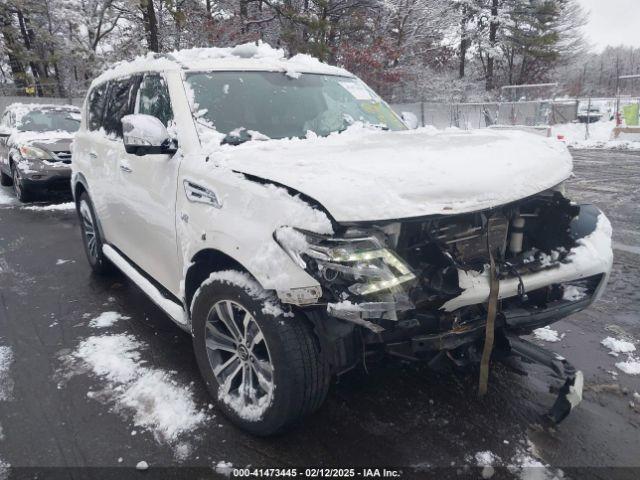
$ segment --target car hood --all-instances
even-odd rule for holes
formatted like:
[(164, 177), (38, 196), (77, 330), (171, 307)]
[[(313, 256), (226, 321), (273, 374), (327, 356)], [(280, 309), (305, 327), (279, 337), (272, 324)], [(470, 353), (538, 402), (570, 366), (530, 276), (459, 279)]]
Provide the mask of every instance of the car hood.
[(50, 132), (17, 132), (10, 136), (10, 142), (15, 145), (29, 144), (48, 151), (51, 152), (70, 151), (72, 140), (73, 142), (73, 133), (61, 131), (52, 131)]
[(527, 197), (552, 187), (568, 178), (572, 170), (572, 159), (566, 147), (556, 140), (520, 131), (499, 131), (487, 130), (465, 131), (451, 129), (440, 131), (430, 128), (399, 132), (388, 132), (353, 126), (344, 132), (324, 138), (260, 141), (252, 141), (236, 147), (226, 146), (213, 156), (234, 170), (289, 187), (320, 202), (337, 222), (379, 221), (442, 214), (454, 214), (486, 209)]

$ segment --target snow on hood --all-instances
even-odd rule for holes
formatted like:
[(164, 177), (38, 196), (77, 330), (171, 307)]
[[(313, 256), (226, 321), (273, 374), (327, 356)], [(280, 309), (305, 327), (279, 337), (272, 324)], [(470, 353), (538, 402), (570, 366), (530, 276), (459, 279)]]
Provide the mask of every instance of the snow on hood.
[(218, 148), (213, 157), (233, 170), (263, 178), (292, 188), (320, 202), (338, 222), (379, 221), (439, 214), (457, 214), (493, 207), (533, 195), (556, 185), (568, 178), (572, 170), (572, 159), (566, 147), (558, 141), (519, 131), (466, 131), (456, 130), (438, 131), (432, 128), (398, 132), (374, 130), (361, 126), (354, 126), (344, 132), (323, 138), (259, 141), (253, 141), (237, 146), (225, 146)]
[(32, 131), (16, 131), (9, 137), (9, 142), (18, 145), (37, 143), (41, 146), (46, 146), (47, 144), (66, 143), (70, 144), (74, 137), (74, 133), (57, 129), (56, 131), (46, 131), (42, 132)]

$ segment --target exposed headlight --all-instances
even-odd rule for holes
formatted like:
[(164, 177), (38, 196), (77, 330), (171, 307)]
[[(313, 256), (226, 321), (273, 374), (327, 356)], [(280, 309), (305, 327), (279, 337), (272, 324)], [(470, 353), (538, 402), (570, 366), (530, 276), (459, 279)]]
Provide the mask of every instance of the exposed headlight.
[(33, 160), (48, 160), (52, 159), (51, 155), (43, 149), (36, 147), (27, 145), (19, 146), (20, 153), (23, 158)]
[(276, 240), (298, 265), (312, 275), (322, 284), (335, 284), (340, 281), (350, 293), (357, 295), (368, 295), (390, 290), (416, 278), (407, 265), (392, 251), (385, 247), (377, 236), (359, 236), (352, 238), (331, 238), (287, 227), (283, 227), (274, 233)]

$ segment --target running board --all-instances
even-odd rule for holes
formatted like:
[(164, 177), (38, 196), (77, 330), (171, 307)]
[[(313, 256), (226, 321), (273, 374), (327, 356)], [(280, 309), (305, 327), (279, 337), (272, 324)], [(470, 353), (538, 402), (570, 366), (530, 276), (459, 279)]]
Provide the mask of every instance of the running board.
[(187, 318), (183, 306), (164, 296), (156, 286), (155, 286), (146, 278), (125, 258), (112, 247), (104, 244), (102, 249), (105, 256), (132, 281), (159, 307), (176, 323), (183, 329), (187, 329), (188, 325)]

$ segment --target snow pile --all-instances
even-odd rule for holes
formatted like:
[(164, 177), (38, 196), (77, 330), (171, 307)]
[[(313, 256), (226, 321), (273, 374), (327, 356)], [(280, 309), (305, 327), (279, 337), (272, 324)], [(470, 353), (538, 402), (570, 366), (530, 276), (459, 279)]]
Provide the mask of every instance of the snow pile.
[(567, 145), (574, 148), (591, 149), (619, 149), (640, 150), (640, 142), (636, 142), (627, 140), (611, 140), (613, 130), (615, 126), (615, 121), (599, 121), (589, 125), (589, 139), (585, 139), (586, 128), (585, 124), (577, 123), (572, 123), (556, 125), (552, 126), (553, 138), (562, 135)]
[(557, 331), (553, 330), (548, 326), (544, 326), (546, 327), (535, 329), (533, 333), (536, 339), (548, 342), (559, 342), (564, 336), (564, 334), (559, 335)]
[(120, 320), (127, 320), (131, 317), (124, 316), (116, 312), (109, 311), (107, 312), (102, 312), (99, 316), (94, 318), (90, 321), (89, 326), (95, 328), (102, 328), (109, 327), (113, 325)]
[(630, 353), (636, 350), (634, 344), (628, 341), (616, 339), (612, 337), (608, 337), (601, 341), (601, 344), (610, 350), (610, 354), (616, 356), (620, 353)]
[(75, 204), (72, 202), (66, 202), (68, 203), (54, 204), (42, 206), (37, 205), (31, 206), (26, 206), (22, 208), (26, 210), (39, 211), (70, 211), (75, 210)]
[[(107, 382), (105, 389), (97, 396), (114, 402), (116, 411), (132, 413), (134, 424), (151, 432), (158, 441), (183, 449), (185, 445), (178, 442), (181, 436), (191, 432), (204, 423), (207, 417), (203, 411), (198, 410), (193, 400), (190, 387), (180, 385), (165, 371), (146, 366), (139, 353), (145, 346), (130, 335), (120, 334), (118, 335), (94, 336), (82, 341), (72, 355), (76, 359), (82, 360), (93, 372)], [(89, 392), (91, 398), (97, 397), (93, 392)]]

